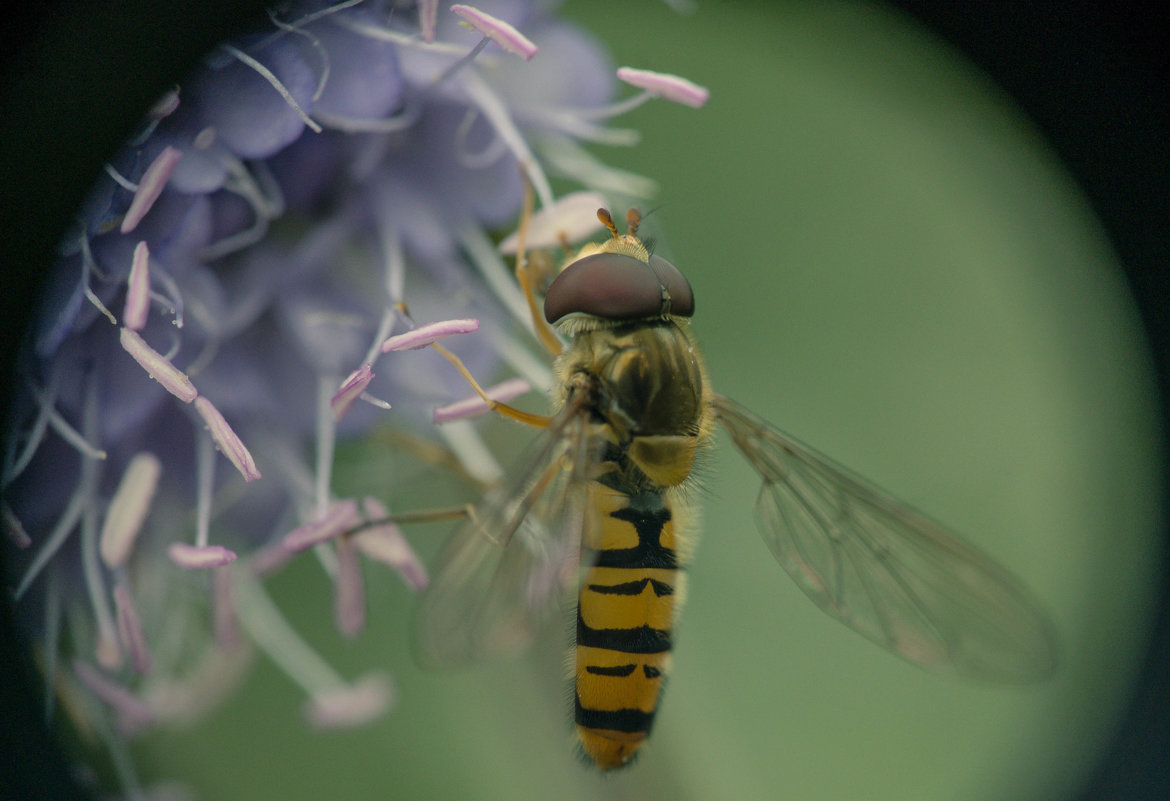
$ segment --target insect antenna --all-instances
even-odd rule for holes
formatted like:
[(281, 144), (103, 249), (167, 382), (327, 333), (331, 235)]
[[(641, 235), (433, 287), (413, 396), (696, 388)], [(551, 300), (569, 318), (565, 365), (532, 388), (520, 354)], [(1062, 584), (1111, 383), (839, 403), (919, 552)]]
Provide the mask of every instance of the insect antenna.
[(641, 221), (641, 214), (637, 209), (632, 207), (628, 209), (626, 217), (628, 231), (628, 235), (632, 237), (635, 236), (639, 225)]
[(619, 232), (611, 214), (607, 208), (599, 208), (597, 211), (597, 216), (600, 221), (610, 232), (613, 238), (620, 238)]

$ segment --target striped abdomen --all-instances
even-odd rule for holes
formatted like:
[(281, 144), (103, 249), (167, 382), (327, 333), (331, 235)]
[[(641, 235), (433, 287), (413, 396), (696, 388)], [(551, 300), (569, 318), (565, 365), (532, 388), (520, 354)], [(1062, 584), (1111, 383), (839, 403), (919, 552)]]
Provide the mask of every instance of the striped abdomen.
[(652, 490), (629, 495), (597, 482), (590, 486), (590, 520), (586, 530), (586, 544), (597, 552), (597, 561), (582, 583), (578, 604), (575, 694), (575, 722), (583, 751), (604, 771), (625, 765), (648, 736), (669, 666), (672, 624), (681, 600), (683, 576), (676, 543), (677, 522), (667, 495)]

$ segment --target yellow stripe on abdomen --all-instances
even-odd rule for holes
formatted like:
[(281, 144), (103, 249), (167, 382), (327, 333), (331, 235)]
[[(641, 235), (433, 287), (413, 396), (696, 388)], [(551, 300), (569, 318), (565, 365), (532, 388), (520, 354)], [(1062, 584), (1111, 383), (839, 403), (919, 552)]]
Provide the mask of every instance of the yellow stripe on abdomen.
[(597, 483), (591, 486), (591, 516), (586, 545), (597, 552), (596, 564), (586, 575), (579, 597), (577, 625), (575, 722), (583, 750), (603, 771), (625, 765), (649, 734), (668, 667), (672, 626), (683, 579), (674, 550), (675, 523), (666, 496), (647, 492), (634, 497)]

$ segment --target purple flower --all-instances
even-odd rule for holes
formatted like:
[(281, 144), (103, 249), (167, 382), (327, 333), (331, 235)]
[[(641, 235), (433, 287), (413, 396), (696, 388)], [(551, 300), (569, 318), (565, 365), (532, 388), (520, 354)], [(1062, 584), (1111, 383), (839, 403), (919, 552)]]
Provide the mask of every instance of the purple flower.
[[(696, 104), (701, 90), (680, 79), (637, 71), (644, 95), (610, 106), (616, 75), (596, 42), (550, 14), (548, 4), (516, 0), (442, 9), (423, 1), (416, 15), (386, 1), (282, 6), (267, 30), (221, 46), (151, 110), (140, 131), (110, 159), (52, 267), (18, 378), (19, 395), (0, 480), (18, 617), (47, 644), (48, 683), (66, 680), (101, 703), (85, 705), (127, 736), (204, 711), (231, 689), (258, 648), (307, 692), (306, 718), (320, 727), (361, 723), (393, 706), (393, 683), (377, 670), (353, 681), (341, 677), (299, 637), (264, 591), (262, 577), (311, 548), (335, 583), (335, 614), (341, 632), (356, 637), (364, 623), (361, 558), (394, 569), (413, 590), (426, 585), (425, 571), (402, 532), (390, 522), (362, 529), (363, 522), (387, 517), (379, 501), (338, 497), (332, 485), (334, 443), (389, 420), (432, 437), (432, 410), (468, 396), (467, 383), (426, 346), (445, 336), (474, 375), (486, 376), (502, 365), (523, 377), (499, 389), (501, 396), (548, 384), (548, 373), (530, 354), (526, 305), (489, 233), (515, 220), (527, 183), (546, 212), (557, 207), (545, 170), (551, 167), (593, 190), (639, 196), (649, 182), (607, 169), (586, 155), (581, 140), (631, 144), (634, 133), (605, 127), (604, 120), (654, 94)], [(472, 427), (456, 424), (446, 436), (472, 476), (497, 475)], [(190, 660), (156, 659), (153, 646), (176, 618), (188, 622)], [(473, 403), (439, 412), (440, 420), (475, 413)], [(208, 597), (208, 615), (191, 608), (192, 588)]]

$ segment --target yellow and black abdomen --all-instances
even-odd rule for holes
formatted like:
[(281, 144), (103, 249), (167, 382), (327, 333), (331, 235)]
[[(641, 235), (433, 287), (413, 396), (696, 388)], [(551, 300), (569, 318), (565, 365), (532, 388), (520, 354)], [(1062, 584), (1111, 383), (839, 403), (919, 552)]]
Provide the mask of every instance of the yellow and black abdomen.
[(575, 683), (575, 722), (581, 745), (587, 756), (603, 771), (625, 765), (649, 734), (669, 665), (672, 625), (680, 604), (684, 578), (676, 533), (681, 529), (668, 495), (658, 491), (644, 491), (631, 495), (600, 483), (590, 485), (590, 519), (586, 529), (586, 546), (596, 551), (596, 560), (581, 585), (578, 608)]

